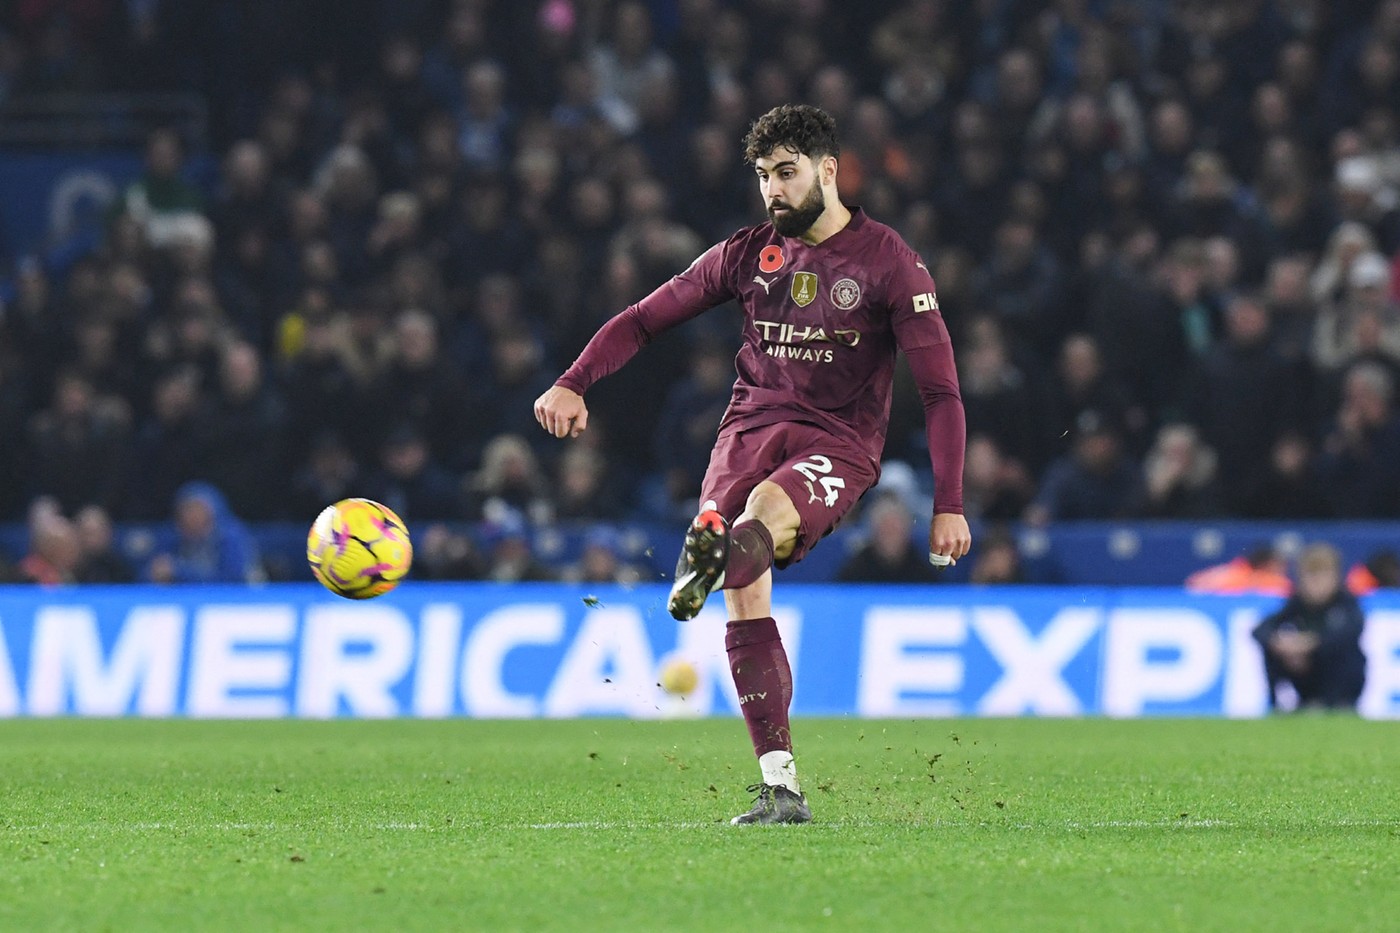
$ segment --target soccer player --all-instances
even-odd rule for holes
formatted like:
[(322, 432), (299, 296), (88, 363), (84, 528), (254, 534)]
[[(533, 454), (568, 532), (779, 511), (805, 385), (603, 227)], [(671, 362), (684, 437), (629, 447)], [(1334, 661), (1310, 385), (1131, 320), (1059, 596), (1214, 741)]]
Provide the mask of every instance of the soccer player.
[(712, 592), (722, 588), (729, 612), (725, 647), (762, 776), (753, 807), (732, 823), (805, 823), (812, 818), (795, 773), (788, 713), (793, 688), (790, 666), (771, 612), (772, 569), (800, 561), (876, 481), (888, 423), (896, 346), (906, 354), (922, 398), (936, 487), (929, 537), (929, 561), (942, 567), (966, 555), (972, 543), (961, 500), (965, 423), (950, 341), (927, 267), (895, 231), (840, 202), (837, 189), (840, 150), (833, 118), (815, 106), (781, 105), (755, 121), (744, 141), (744, 158), (755, 170), (770, 222), (741, 230), (699, 257), (689, 268), (603, 325), (569, 369), (534, 404), (541, 427), (560, 439), (586, 430), (588, 414), (583, 395), (599, 379), (615, 371), (658, 334), (728, 300), (737, 299), (746, 313), (735, 384), (702, 485), (700, 511), (687, 531), (668, 606), (678, 620), (694, 618)]

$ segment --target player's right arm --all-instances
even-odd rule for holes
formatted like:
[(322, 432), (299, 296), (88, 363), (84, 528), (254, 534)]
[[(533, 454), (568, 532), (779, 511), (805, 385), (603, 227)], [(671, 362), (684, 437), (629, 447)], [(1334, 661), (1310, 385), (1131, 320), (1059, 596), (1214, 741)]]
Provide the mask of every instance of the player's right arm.
[(735, 296), (735, 291), (729, 284), (727, 256), (735, 237), (709, 248), (686, 270), (605, 323), (589, 342), (572, 366), (535, 403), (535, 415), (542, 427), (557, 437), (576, 436), (586, 429), (587, 410), (582, 397), (596, 381), (618, 370), (639, 350), (660, 334)]

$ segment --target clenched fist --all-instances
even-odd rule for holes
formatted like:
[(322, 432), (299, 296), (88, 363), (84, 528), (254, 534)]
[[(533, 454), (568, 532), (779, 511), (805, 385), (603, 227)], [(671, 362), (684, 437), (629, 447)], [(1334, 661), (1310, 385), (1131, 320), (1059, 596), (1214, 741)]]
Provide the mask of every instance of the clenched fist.
[(537, 420), (545, 430), (559, 439), (568, 436), (577, 437), (587, 428), (588, 412), (582, 396), (572, 390), (559, 386), (553, 386), (541, 395), (534, 404), (534, 413)]
[(934, 515), (930, 526), (929, 543), (930, 562), (935, 566), (946, 566), (954, 564), (969, 552), (971, 545), (971, 537), (969, 527), (964, 516), (956, 513), (939, 513)]

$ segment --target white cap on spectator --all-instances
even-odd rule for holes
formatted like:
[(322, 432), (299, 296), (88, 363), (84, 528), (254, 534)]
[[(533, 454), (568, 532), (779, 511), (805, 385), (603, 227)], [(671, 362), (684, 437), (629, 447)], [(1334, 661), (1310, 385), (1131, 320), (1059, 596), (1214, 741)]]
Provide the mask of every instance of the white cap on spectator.
[(1378, 166), (1371, 158), (1363, 156), (1354, 156), (1341, 160), (1336, 166), (1336, 182), (1341, 189), (1361, 191), (1373, 193), (1378, 190), (1381, 184), (1381, 178)]
[(1388, 284), (1390, 273), (1389, 265), (1383, 256), (1376, 252), (1368, 252), (1358, 257), (1351, 268), (1348, 279), (1349, 285), (1356, 288), (1363, 288), (1372, 286)]

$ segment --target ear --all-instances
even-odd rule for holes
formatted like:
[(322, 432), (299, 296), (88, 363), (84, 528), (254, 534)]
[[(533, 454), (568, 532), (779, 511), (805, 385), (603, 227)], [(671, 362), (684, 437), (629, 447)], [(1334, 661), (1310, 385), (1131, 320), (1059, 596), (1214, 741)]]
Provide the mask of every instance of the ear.
[(821, 161), (820, 172), (820, 178), (824, 184), (834, 185), (836, 180), (838, 168), (838, 161), (836, 157), (832, 155), (825, 155)]

